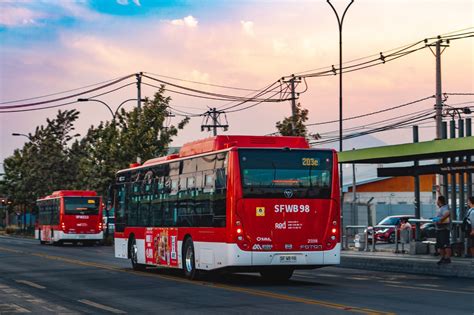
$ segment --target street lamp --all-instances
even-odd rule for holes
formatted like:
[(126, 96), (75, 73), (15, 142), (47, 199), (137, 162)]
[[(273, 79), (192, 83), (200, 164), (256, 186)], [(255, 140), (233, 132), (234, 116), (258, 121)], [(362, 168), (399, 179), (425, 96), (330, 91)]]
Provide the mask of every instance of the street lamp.
[[(119, 104), (119, 105), (115, 111), (114, 113), (111, 108), (108, 104), (103, 101), (97, 99), (89, 98), (80, 98), (76, 100), (79, 102), (84, 102), (93, 101), (98, 102), (102, 104), (107, 107), (112, 116), (112, 119), (115, 120), (115, 118), (120, 108), (126, 103), (130, 101), (134, 101), (138, 99), (136, 98), (134, 98), (128, 99)], [(145, 99), (141, 99), (142, 102), (146, 101)]]
[(113, 119), (115, 118), (114, 112), (112, 110), (108, 104), (103, 101), (96, 99), (82, 98), (78, 98), (77, 101), (80, 102), (84, 102), (93, 101), (98, 102), (102, 104), (107, 107), (107, 108), (111, 114)]
[(23, 136), (27, 138), (31, 141), (31, 140), (30, 136), (26, 135), (27, 134), (15, 133), (10, 134), (13, 136)]
[[(330, 1), (331, 0), (327, 0), (328, 4), (330, 5), (336, 16), (338, 22), (339, 36), (339, 151), (342, 152), (343, 150), (343, 112), (342, 89), (342, 30), (344, 18), (347, 11), (354, 1), (355, 0), (351, 0), (345, 9), (343, 13), (342, 18), (340, 18), (336, 10)], [(340, 176), (341, 180), (340, 183), (342, 189), (343, 183), (343, 176), (342, 163), (340, 166)]]

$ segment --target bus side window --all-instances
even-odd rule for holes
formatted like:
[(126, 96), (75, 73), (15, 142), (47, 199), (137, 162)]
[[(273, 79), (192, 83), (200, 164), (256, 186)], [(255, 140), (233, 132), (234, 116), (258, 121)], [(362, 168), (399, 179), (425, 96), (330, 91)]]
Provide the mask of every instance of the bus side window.
[(124, 231), (125, 221), (125, 212), (126, 188), (125, 184), (119, 184), (114, 187), (114, 200), (113, 204), (115, 211), (115, 230), (118, 232), (122, 232)]

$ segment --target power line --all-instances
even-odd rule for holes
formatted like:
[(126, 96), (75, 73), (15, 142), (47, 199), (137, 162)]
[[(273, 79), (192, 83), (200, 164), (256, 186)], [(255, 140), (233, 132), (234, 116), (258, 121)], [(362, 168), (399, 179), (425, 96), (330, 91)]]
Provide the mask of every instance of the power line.
[[(359, 115), (350, 117), (343, 119), (343, 121), (351, 120), (365, 117), (378, 114), (389, 111), (415, 104), (429, 99), (434, 98), (434, 94), (430, 96), (426, 97), (413, 101), (399, 105), (384, 109)], [(326, 121), (324, 122), (307, 124), (306, 126), (314, 126), (335, 123), (339, 122), (339, 120), (332, 120), (330, 121)]]
[(81, 87), (68, 90), (60, 92), (57, 92), (40, 96), (33, 97), (29, 98), (14, 100), (0, 102), (0, 106), (2, 104), (7, 104), (21, 102), (26, 101), (43, 98), (58, 95), (76, 91), (94, 86), (105, 84), (116, 80), (121, 78), (122, 77), (119, 77), (105, 81), (88, 85)]
[[(474, 32), (468, 32), (466, 33), (456, 34), (448, 36), (440, 36), (428, 38), (416, 42), (408, 45), (403, 46), (399, 49), (394, 52), (387, 54), (389, 51), (378, 53), (379, 57), (374, 59), (357, 64), (344, 67), (342, 73), (355, 71), (386, 63), (393, 60), (400, 58), (407, 55), (426, 48), (429, 40), (438, 40), (443, 39), (450, 40), (466, 38), (474, 36)], [(299, 76), (304, 77), (315, 77), (335, 75), (337, 74), (337, 70), (332, 66), (321, 67), (315, 70), (324, 69), (328, 70), (312, 73), (307, 73), (311, 71), (306, 71), (300, 72)], [(356, 61), (367, 59), (378, 55), (374, 54), (367, 57), (359, 58), (353, 60)], [(416, 46), (423, 43), (426, 45), (418, 48), (412, 49), (411, 48)], [(348, 64), (354, 61), (349, 61), (342, 64)], [(356, 68), (349, 71), (343, 71), (352, 68)]]
[(237, 90), (244, 91), (258, 92), (258, 90), (251, 89), (245, 88), (234, 87), (214, 84), (202, 82), (189, 80), (168, 76), (162, 75), (157, 74), (148, 72), (143, 72), (147, 74), (165, 78), (170, 79), (176, 80), (178, 81), (192, 83), (209, 86), (221, 88)]
[[(55, 105), (39, 107), (35, 107), (27, 109), (19, 109), (21, 110), (16, 109), (8, 110), (3, 110), (2, 106), (1, 108), (0, 106), (0, 114), (3, 113), (27, 112), (41, 110), (55, 108), (69, 105), (79, 102), (76, 100), (73, 101)], [(94, 98), (108, 94), (112, 93), (118, 90), (119, 90), (136, 83), (130, 83), (123, 85), (120, 87), (98, 94), (90, 96), (89, 98)]]
[(83, 95), (96, 91), (100, 90), (105, 88), (116, 84), (129, 78), (133, 76), (134, 75), (129, 75), (127, 76), (126, 76), (108, 83), (92, 89), (71, 95), (66, 96), (50, 100), (48, 100), (37, 102), (25, 104), (15, 105), (4, 106), (0, 106), (0, 110), (7, 109), (11, 109), (27, 107), (36, 106), (60, 101), (72, 98), (76, 98)]

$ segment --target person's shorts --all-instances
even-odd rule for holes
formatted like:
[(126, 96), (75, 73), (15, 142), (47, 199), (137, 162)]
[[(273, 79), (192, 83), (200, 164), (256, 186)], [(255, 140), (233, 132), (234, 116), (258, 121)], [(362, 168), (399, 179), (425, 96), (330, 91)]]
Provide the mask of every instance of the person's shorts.
[(436, 230), (436, 244), (437, 248), (442, 248), (440, 249), (448, 248), (450, 245), (450, 232), (447, 228), (446, 230)]
[(470, 248), (474, 247), (474, 236), (468, 236), (468, 248)]

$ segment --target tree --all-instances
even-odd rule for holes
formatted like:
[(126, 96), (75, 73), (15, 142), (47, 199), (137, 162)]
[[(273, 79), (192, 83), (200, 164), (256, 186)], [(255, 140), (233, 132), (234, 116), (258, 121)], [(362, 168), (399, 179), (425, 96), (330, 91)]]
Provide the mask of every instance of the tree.
[[(295, 117), (289, 116), (291, 117), (285, 117), (282, 122), (278, 121), (276, 124), (276, 129), (277, 127), (279, 133), (284, 136), (298, 136), (307, 137), (307, 129), (304, 124), (308, 119), (308, 115), (309, 111), (302, 108), (300, 102), (296, 106), (296, 110)], [(293, 130), (293, 124), (294, 123), (295, 127)]]
[(55, 119), (47, 119), (46, 125), (37, 127), (34, 133), (28, 135), (29, 141), (20, 149), (15, 150), (13, 155), (4, 160), (5, 176), (2, 188), (7, 196), (14, 201), (16, 205), (32, 207), (38, 198), (48, 195), (56, 190), (66, 189), (95, 190), (101, 195), (106, 195), (108, 186), (114, 181), (115, 173), (119, 170), (127, 167), (139, 157), (144, 161), (159, 156), (166, 155), (172, 139), (188, 122), (190, 118), (185, 118), (176, 126), (172, 125), (166, 126), (169, 105), (172, 98), (164, 96), (164, 86), (161, 87), (152, 100), (147, 99), (141, 109), (136, 108), (128, 113), (123, 108), (112, 121), (101, 122), (98, 126), (91, 126), (83, 138), (79, 139), (79, 135), (74, 133), (74, 124), (79, 116), (79, 111), (73, 110), (59, 111)]
[(99, 194), (106, 195), (108, 186), (114, 181), (115, 174), (118, 170), (126, 168), (139, 157), (143, 161), (156, 157), (166, 155), (173, 137), (177, 135), (179, 129), (183, 129), (190, 119), (185, 117), (177, 126), (164, 126), (168, 115), (168, 109), (171, 98), (164, 96), (164, 85), (154, 96), (153, 100), (147, 99), (141, 109), (136, 108), (128, 113), (123, 109), (117, 114), (116, 119), (110, 122), (101, 122), (97, 127), (91, 126), (85, 136), (78, 145), (78, 150), (84, 154), (80, 162), (80, 172), (78, 180), (82, 187), (98, 191)]
[(47, 125), (37, 127), (34, 133), (27, 135), (30, 141), (25, 144), (22, 149), (15, 150), (12, 156), (6, 158), (4, 162), (5, 174), (3, 188), (9, 199), (13, 200), (15, 206), (22, 212), (33, 209), (36, 199), (59, 189), (70, 189), (74, 187), (75, 179), (77, 172), (77, 166), (70, 157), (68, 143), (79, 135), (72, 135), (74, 122), (79, 117), (79, 112), (75, 110), (68, 110), (64, 111), (59, 111), (55, 119), (47, 119)]

